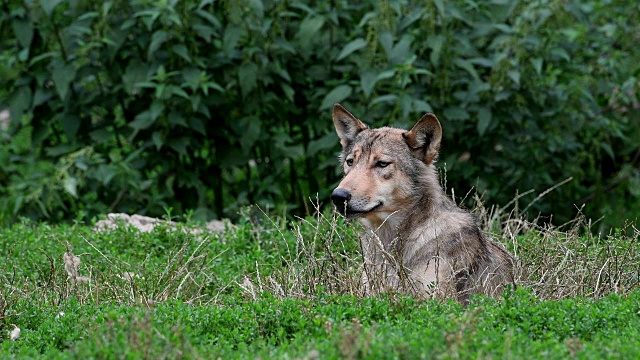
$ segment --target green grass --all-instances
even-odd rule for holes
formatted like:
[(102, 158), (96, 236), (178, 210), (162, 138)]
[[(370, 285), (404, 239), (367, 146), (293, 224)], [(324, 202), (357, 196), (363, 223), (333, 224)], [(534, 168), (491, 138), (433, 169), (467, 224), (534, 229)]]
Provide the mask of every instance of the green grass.
[[(640, 358), (640, 289), (638, 283), (638, 232), (632, 228), (604, 237), (580, 235), (576, 228), (564, 231), (519, 225), (517, 232), (507, 221), (498, 227), (486, 229), (520, 256), (519, 286), (498, 299), (475, 297), (467, 308), (447, 299), (419, 300), (398, 293), (373, 298), (363, 297), (357, 285), (359, 257), (356, 238), (359, 229), (338, 219), (320, 216), (289, 224), (248, 217), (223, 233), (193, 235), (181, 230), (160, 229), (148, 234), (127, 227), (101, 233), (85, 225), (18, 224), (0, 230), (0, 251), (4, 260), (0, 265), (0, 358), (225, 358), (429, 358), (586, 358)], [(68, 252), (81, 258), (77, 276), (90, 277), (90, 282), (73, 281), (65, 267), (64, 254)], [(7, 335), (15, 326), (21, 328), (21, 336), (14, 342)]]

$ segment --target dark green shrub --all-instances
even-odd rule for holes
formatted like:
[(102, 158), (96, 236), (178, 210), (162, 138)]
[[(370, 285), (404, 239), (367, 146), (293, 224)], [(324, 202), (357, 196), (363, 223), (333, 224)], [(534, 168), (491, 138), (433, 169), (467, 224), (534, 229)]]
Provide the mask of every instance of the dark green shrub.
[(633, 1), (612, 0), (523, 2), (502, 0), (412, 2), (286, 1), (186, 1), (26, 2), (7, 0), (2, 3), (1, 31), (0, 74), (0, 105), (11, 108), (11, 132), (2, 134), (0, 185), (0, 220), (9, 221), (18, 215), (57, 220), (112, 211), (140, 212), (158, 216), (168, 207), (179, 214), (191, 209), (201, 218), (232, 216), (240, 206), (256, 203), (264, 207), (285, 207), (297, 214), (310, 210), (309, 198), (325, 200), (339, 177), (335, 157), (339, 146), (330, 122), (330, 106), (339, 100), (371, 125), (411, 126), (423, 112), (434, 111), (443, 123), (445, 139), (440, 164), (450, 172), (446, 183), (460, 195), (474, 187), (491, 203), (506, 204), (517, 192), (536, 191), (520, 201), (527, 205), (536, 195), (572, 176), (573, 180), (534, 203), (529, 211), (556, 215), (559, 222), (571, 218), (584, 202), (588, 216), (608, 215), (609, 225), (639, 214), (638, 81), (640, 55), (637, 46), (640, 5)]

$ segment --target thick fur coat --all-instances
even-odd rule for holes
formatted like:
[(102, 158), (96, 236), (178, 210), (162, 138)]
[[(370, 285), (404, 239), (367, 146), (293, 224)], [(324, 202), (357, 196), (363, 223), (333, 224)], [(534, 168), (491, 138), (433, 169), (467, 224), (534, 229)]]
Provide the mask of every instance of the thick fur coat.
[(429, 296), (442, 296), (453, 297), (465, 304), (470, 295), (478, 293), (494, 296), (500, 294), (505, 284), (513, 283), (514, 259), (503, 247), (485, 236), (470, 213), (458, 207), (444, 192), (439, 183), (434, 163), (438, 154), (443, 130), (435, 114), (425, 114), (410, 131), (388, 127), (370, 129), (341, 105), (335, 104), (333, 110), (333, 121), (342, 146), (341, 161), (345, 176), (330, 196), (338, 211), (348, 219), (357, 219), (368, 229), (362, 239), (362, 248), (365, 262), (362, 280), (365, 289), (369, 294), (384, 291), (400, 291)]

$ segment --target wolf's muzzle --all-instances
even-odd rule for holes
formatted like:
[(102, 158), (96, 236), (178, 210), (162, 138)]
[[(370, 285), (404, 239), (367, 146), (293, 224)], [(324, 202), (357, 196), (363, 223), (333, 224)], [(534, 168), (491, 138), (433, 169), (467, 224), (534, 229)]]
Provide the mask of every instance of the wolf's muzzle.
[(337, 207), (338, 211), (344, 214), (347, 206), (348, 201), (351, 199), (351, 194), (348, 190), (339, 188), (336, 188), (331, 195), (331, 199), (335, 206)]

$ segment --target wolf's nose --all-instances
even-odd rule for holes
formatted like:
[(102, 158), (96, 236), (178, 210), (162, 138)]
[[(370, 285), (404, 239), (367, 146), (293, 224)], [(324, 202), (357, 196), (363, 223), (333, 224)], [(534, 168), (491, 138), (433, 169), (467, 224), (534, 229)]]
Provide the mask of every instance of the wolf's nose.
[(335, 205), (338, 209), (341, 209), (345, 207), (345, 202), (347, 202), (351, 199), (351, 195), (349, 191), (345, 189), (343, 189), (337, 188), (339, 189), (335, 189), (331, 195), (331, 199)]

